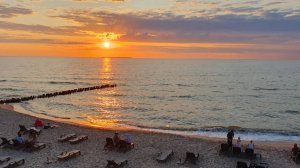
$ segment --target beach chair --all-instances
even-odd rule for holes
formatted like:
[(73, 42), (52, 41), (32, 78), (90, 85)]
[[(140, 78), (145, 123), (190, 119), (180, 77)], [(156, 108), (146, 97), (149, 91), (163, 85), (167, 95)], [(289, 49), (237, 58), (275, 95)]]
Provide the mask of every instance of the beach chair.
[(111, 150), (114, 149), (115, 146), (114, 145), (113, 139), (111, 138), (106, 138), (106, 143), (104, 147), (105, 151), (107, 149)]
[(0, 157), (0, 164), (1, 164), (10, 160), (10, 157), (6, 156), (4, 157)]
[(237, 161), (237, 163), (236, 168), (248, 168), (248, 164), (245, 162)]
[(295, 160), (296, 164), (300, 163), (300, 153), (299, 151), (295, 158)]
[(14, 168), (22, 165), (26, 162), (25, 161), (24, 159), (17, 159), (13, 160), (7, 163), (0, 168)]
[(252, 160), (259, 158), (260, 160), (262, 156), (260, 155), (262, 154), (256, 153), (255, 154), (253, 149), (248, 149), (248, 147), (245, 151), (245, 157), (249, 159), (253, 159)]
[(80, 150), (71, 150), (73, 151), (63, 152), (59, 155), (57, 157), (58, 160), (63, 161), (68, 160), (72, 158), (74, 158), (80, 155), (81, 155), (81, 154)]
[(197, 157), (194, 153), (190, 152), (186, 152), (186, 157), (185, 162), (189, 162), (195, 164), (196, 164), (197, 161), (199, 157), (199, 153), (198, 152)]
[(230, 151), (230, 147), (227, 143), (223, 143), (222, 145), (221, 143), (221, 148), (219, 152), (219, 154), (228, 154)]
[(5, 148), (16, 150), (19, 150), (24, 148), (25, 147), (25, 143), (20, 144), (16, 139), (12, 139), (12, 140), (7, 143), (8, 144), (3, 145), (4, 149)]
[(239, 147), (233, 147), (232, 152), (234, 153), (232, 154), (238, 156), (241, 155), (242, 151), (243, 150)]
[(1, 141), (0, 147), (3, 146), (4, 146), (10, 143), (11, 141), (11, 139), (6, 139), (8, 138), (1, 137), (2, 143)]
[(58, 141), (61, 142), (65, 142), (71, 139), (76, 138), (76, 134), (72, 133), (72, 134), (63, 135), (58, 138)]
[(179, 162), (176, 163), (178, 164), (182, 164), (189, 163), (196, 164), (199, 157), (199, 152), (196, 156), (194, 153), (190, 152), (186, 152), (186, 157), (184, 161), (183, 162), (181, 158), (180, 157)]
[(128, 144), (125, 140), (120, 140), (119, 142), (118, 151), (126, 153), (124, 152), (128, 152), (126, 151), (131, 150), (133, 147), (134, 149), (134, 144), (132, 143)]
[(174, 155), (174, 152), (171, 150), (166, 150), (168, 151), (160, 152), (159, 153), (159, 154), (156, 158), (157, 161), (160, 162), (164, 162), (170, 158)]
[(76, 144), (81, 142), (85, 140), (88, 140), (88, 136), (86, 135), (82, 135), (80, 136), (79, 136), (75, 138), (69, 140), (70, 144)]
[(44, 143), (34, 143), (33, 145), (27, 146), (25, 146), (27, 147), (23, 150), (27, 152), (32, 152), (40, 150), (44, 148), (46, 148), (46, 144)]
[(122, 167), (127, 164), (128, 164), (128, 160), (126, 159), (120, 159), (116, 160), (107, 160), (107, 163), (106, 168), (117, 168)]
[(249, 164), (249, 168), (268, 168), (269, 166), (269, 164), (265, 162), (257, 161), (251, 161), (250, 166)]

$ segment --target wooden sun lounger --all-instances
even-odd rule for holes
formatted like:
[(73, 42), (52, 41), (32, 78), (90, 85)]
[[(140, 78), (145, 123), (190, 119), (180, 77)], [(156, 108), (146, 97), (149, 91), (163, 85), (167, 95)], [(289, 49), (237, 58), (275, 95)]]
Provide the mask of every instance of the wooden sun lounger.
[(3, 168), (14, 168), (22, 165), (26, 162), (25, 161), (24, 159), (17, 159), (13, 160), (6, 164), (0, 167)]
[(248, 163), (243, 161), (237, 161), (237, 163), (236, 168), (268, 168), (269, 166), (269, 164), (265, 162), (257, 161), (251, 161), (248, 167)]
[(4, 157), (0, 157), (0, 164), (1, 164), (10, 160), (10, 157), (6, 156)]
[(197, 164), (198, 158), (199, 160), (199, 155), (200, 157), (199, 152), (197, 155), (191, 152), (186, 152), (186, 156), (184, 160), (180, 158), (178, 162), (177, 163), (177, 164), (181, 164), (182, 165), (186, 163), (188, 163)]
[(65, 142), (76, 137), (76, 134), (73, 133), (71, 134), (59, 136), (61, 137), (57, 139), (59, 140), (57, 141), (61, 142)]
[(58, 160), (59, 160), (63, 161), (68, 160), (72, 158), (74, 158), (80, 155), (81, 155), (81, 154), (80, 150), (71, 150), (73, 151), (63, 152), (59, 155), (57, 156)]
[(107, 149), (111, 150), (114, 149), (115, 146), (114, 145), (113, 139), (108, 137), (107, 139), (106, 137), (106, 143), (104, 147), (105, 151)]
[(46, 147), (46, 144), (44, 143), (36, 143), (31, 147), (26, 147), (24, 150), (24, 151), (31, 152), (37, 151), (42, 149)]
[(107, 163), (106, 168), (117, 168), (122, 167), (127, 164), (128, 164), (128, 160), (126, 159), (118, 159), (114, 160), (107, 160)]
[(10, 140), (12, 141), (8, 141), (10, 142), (2, 146), (5, 148), (15, 150), (19, 150), (24, 148), (25, 147), (25, 143), (21, 144), (17, 144), (15, 139)]
[(81, 135), (73, 139), (71, 139), (69, 140), (70, 144), (76, 144), (81, 142), (85, 140), (88, 140), (88, 136), (86, 135)]
[(171, 150), (167, 150), (169, 151), (160, 152), (158, 157), (156, 159), (157, 161), (162, 162), (166, 161), (167, 160), (173, 155), (174, 155), (174, 152)]

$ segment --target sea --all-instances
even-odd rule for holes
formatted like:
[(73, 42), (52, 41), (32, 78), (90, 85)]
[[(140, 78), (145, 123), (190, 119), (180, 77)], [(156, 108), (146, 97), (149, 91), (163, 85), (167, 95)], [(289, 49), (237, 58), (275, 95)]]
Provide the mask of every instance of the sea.
[(123, 58), (75, 58), (53, 57), (0, 57), (0, 100), (36, 95), (104, 84), (116, 84), (117, 88), (109, 88), (47, 98), (12, 104), (17, 110), (31, 115), (70, 122), (84, 124), (91, 126), (114, 129), (121, 128), (138, 129), (142, 130), (192, 136), (225, 137), (228, 130), (234, 128), (236, 137), (240, 136), (243, 140), (270, 141), (300, 141), (300, 61), (237, 60), (172, 59), (145, 59)]

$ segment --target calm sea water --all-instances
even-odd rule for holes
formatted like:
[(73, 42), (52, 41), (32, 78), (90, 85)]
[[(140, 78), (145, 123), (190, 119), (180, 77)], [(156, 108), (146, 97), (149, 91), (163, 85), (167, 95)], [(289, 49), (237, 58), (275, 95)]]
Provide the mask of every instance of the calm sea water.
[(71, 118), (67, 120), (105, 127), (135, 127), (157, 131), (191, 135), (203, 135), (217, 137), (225, 136), (228, 127), (234, 126), (238, 128), (237, 135), (244, 139), (265, 140), (300, 140), (300, 124), (299, 120), (300, 114), (300, 61), (263, 61), (241, 60), (178, 60), (156, 59), (115, 59), (101, 58), (97, 59), (77, 58), (10, 57), (0, 57), (0, 99), (35, 95), (102, 84), (117, 84), (118, 88), (92, 91), (46, 99), (40, 99), (13, 105), (31, 113), (52, 117)]

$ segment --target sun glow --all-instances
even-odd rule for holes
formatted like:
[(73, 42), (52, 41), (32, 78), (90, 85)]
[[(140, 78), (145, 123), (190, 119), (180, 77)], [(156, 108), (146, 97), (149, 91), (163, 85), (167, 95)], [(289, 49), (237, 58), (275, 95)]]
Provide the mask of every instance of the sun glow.
[(103, 43), (103, 47), (107, 49), (111, 48), (111, 43), (108, 41), (106, 41)]

